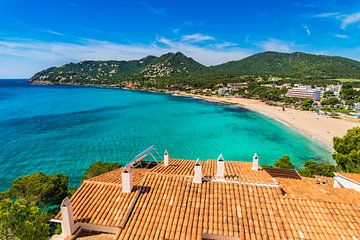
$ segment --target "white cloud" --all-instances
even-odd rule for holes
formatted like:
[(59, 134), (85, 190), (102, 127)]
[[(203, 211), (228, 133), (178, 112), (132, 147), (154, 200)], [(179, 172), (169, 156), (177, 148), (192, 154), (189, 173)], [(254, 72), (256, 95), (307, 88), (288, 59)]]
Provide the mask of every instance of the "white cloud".
[(360, 12), (358, 12), (347, 16), (342, 20), (341, 24), (341, 28), (345, 29), (347, 26), (355, 23), (360, 21)]
[(335, 34), (334, 36), (338, 38), (340, 38), (344, 39), (348, 38), (348, 35), (342, 34)]
[(223, 48), (234, 47), (238, 45), (238, 44), (231, 42), (225, 42), (221, 43), (218, 43), (210, 45), (216, 48), (222, 49)]
[(187, 41), (190, 42), (201, 42), (210, 40), (214, 40), (215, 38), (212, 36), (196, 33), (197, 34), (184, 35), (181, 40), (187, 42)]
[(308, 26), (306, 25), (301, 26), (303, 27), (307, 35), (310, 36), (311, 32)]
[(341, 12), (324, 12), (322, 13), (317, 14), (313, 17), (323, 18), (330, 17), (335, 17), (341, 14), (339, 13)]
[(265, 51), (272, 51), (285, 52), (289, 52), (293, 51), (295, 46), (294, 42), (284, 41), (272, 38), (271, 38), (266, 41), (264, 41), (259, 44), (258, 45)]
[(166, 12), (164, 8), (159, 7), (155, 7), (151, 5), (145, 1), (140, 1), (139, 3), (145, 7), (151, 12), (154, 14), (159, 15), (164, 15)]
[(162, 37), (158, 37), (156, 42), (149, 44), (121, 44), (104, 41), (85, 39), (81, 42), (77, 43), (55, 42), (49, 42), (27, 39), (10, 39), (0, 40), (0, 78), (11, 77), (27, 77), (31, 76), (36, 72), (52, 66), (59, 66), (68, 62), (77, 62), (83, 60), (126, 60), (139, 59), (148, 55), (154, 55), (159, 56), (163, 53), (180, 51), (205, 65), (212, 65), (222, 63), (228, 61), (241, 59), (254, 53), (248, 50), (234, 47), (224, 49), (210, 45), (202, 47), (194, 45), (190, 42), (176, 41)]
[(60, 36), (64, 36), (64, 34), (63, 33), (51, 30), (39, 30), (39, 31), (50, 34)]

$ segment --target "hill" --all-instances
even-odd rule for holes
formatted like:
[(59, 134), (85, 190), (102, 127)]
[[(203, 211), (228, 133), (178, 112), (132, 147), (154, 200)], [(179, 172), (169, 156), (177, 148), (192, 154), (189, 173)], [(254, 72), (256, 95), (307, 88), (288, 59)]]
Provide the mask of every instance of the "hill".
[(281, 77), (313, 78), (321, 79), (342, 78), (358, 78), (360, 75), (360, 62), (346, 58), (341, 57), (320, 55), (308, 54), (299, 52), (291, 53), (267, 52), (256, 54), (238, 61), (233, 61), (211, 67), (212, 71), (216, 73), (232, 74), (237, 75), (269, 75)]
[(72, 63), (66, 64), (60, 67), (54, 67), (47, 69), (35, 74), (30, 80), (30, 82), (42, 84), (109, 84), (120, 83), (124, 81), (131, 81), (151, 79), (167, 77), (173, 77), (177, 76), (186, 77), (199, 72), (203, 71), (206, 67), (181, 53), (177, 52), (178, 53), (168, 53), (158, 57), (152, 56), (148, 56), (139, 60), (123, 61), (82, 61), (78, 63)]
[(187, 84), (192, 83), (196, 85), (202, 82), (209, 84), (221, 82), (223, 78), (246, 76), (267, 76), (286, 77), (298, 79), (309, 79), (360, 78), (360, 62), (346, 58), (340, 57), (308, 54), (299, 52), (293, 53), (265, 52), (253, 55), (238, 61), (233, 61), (215, 66), (207, 67), (201, 64), (179, 52), (175, 53), (168, 53), (159, 57), (153, 56), (148, 56), (139, 60), (125, 61), (84, 61), (77, 63), (72, 63), (66, 64), (60, 67), (53, 67), (35, 74), (29, 81), (38, 84), (79, 84), (77, 85), (96, 84), (121, 85), (125, 82), (152, 83), (150, 85), (156, 86), (156, 83), (162, 82), (162, 87), (169, 83), (181, 83), (185, 81)]

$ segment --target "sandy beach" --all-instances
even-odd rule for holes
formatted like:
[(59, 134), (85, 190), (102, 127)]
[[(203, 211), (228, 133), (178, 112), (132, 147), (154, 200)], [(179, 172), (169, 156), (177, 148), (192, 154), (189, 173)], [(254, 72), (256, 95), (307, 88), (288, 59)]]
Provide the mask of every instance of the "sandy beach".
[(354, 118), (343, 116), (339, 118), (335, 118), (319, 115), (315, 113), (306, 111), (297, 110), (290, 108), (286, 108), (284, 112), (281, 107), (268, 105), (259, 100), (240, 98), (228, 97), (206, 96), (185, 93), (183, 92), (176, 92), (173, 94), (203, 99), (216, 102), (228, 103), (233, 104), (237, 104), (245, 108), (265, 115), (291, 127), (298, 132), (319, 142), (324, 145), (329, 149), (332, 150), (332, 141), (334, 136), (343, 136), (347, 131), (349, 129), (357, 126), (360, 127), (360, 121)]

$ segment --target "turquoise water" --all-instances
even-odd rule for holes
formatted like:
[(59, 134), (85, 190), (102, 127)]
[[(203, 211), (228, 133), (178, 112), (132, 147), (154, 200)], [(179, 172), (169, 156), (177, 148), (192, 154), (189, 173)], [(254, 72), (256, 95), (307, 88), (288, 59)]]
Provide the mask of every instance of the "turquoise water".
[(69, 175), (72, 184), (77, 184), (82, 175), (89, 165), (97, 160), (125, 163), (140, 151), (153, 144), (162, 152), (168, 147), (171, 157), (194, 159), (198, 158), (202, 159), (215, 158), (222, 152), (226, 159), (251, 161), (254, 151), (258, 153), (261, 164), (271, 164), (282, 155), (289, 155), (297, 167), (302, 166), (304, 161), (311, 159), (326, 162), (332, 161), (330, 154), (324, 147), (307, 139), (283, 125), (254, 112), (230, 105), (218, 105), (200, 100), (161, 94), (102, 88), (68, 87), (39, 87), (28, 85), (25, 81), (1, 80), (0, 85), (0, 189), (7, 188), (13, 179), (24, 174), (41, 171), (47, 173), (64, 173)]

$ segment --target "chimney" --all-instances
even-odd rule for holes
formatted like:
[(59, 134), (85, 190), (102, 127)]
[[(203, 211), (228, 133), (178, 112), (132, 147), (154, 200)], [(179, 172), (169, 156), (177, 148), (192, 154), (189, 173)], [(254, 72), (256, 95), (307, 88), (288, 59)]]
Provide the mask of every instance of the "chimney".
[(122, 170), (122, 192), (127, 193), (131, 193), (133, 186), (132, 175), (131, 171), (131, 167), (127, 165), (124, 168), (123, 172)]
[(62, 201), (61, 206), (61, 211), (62, 221), (61, 225), (62, 229), (62, 233), (66, 236), (71, 235), (75, 232), (75, 225), (73, 217), (72, 206), (69, 198), (67, 197)]
[(258, 161), (258, 157), (256, 153), (255, 153), (253, 157), (252, 170), (254, 171), (258, 171), (259, 167)]
[(200, 162), (199, 159), (195, 162), (194, 171), (194, 175), (193, 182), (196, 183), (202, 183), (202, 167)]
[(169, 154), (167, 148), (164, 153), (164, 166), (168, 166), (169, 164)]
[(225, 168), (224, 163), (224, 159), (222, 154), (220, 154), (217, 160), (217, 168), (216, 177), (219, 177), (224, 178), (224, 174)]

